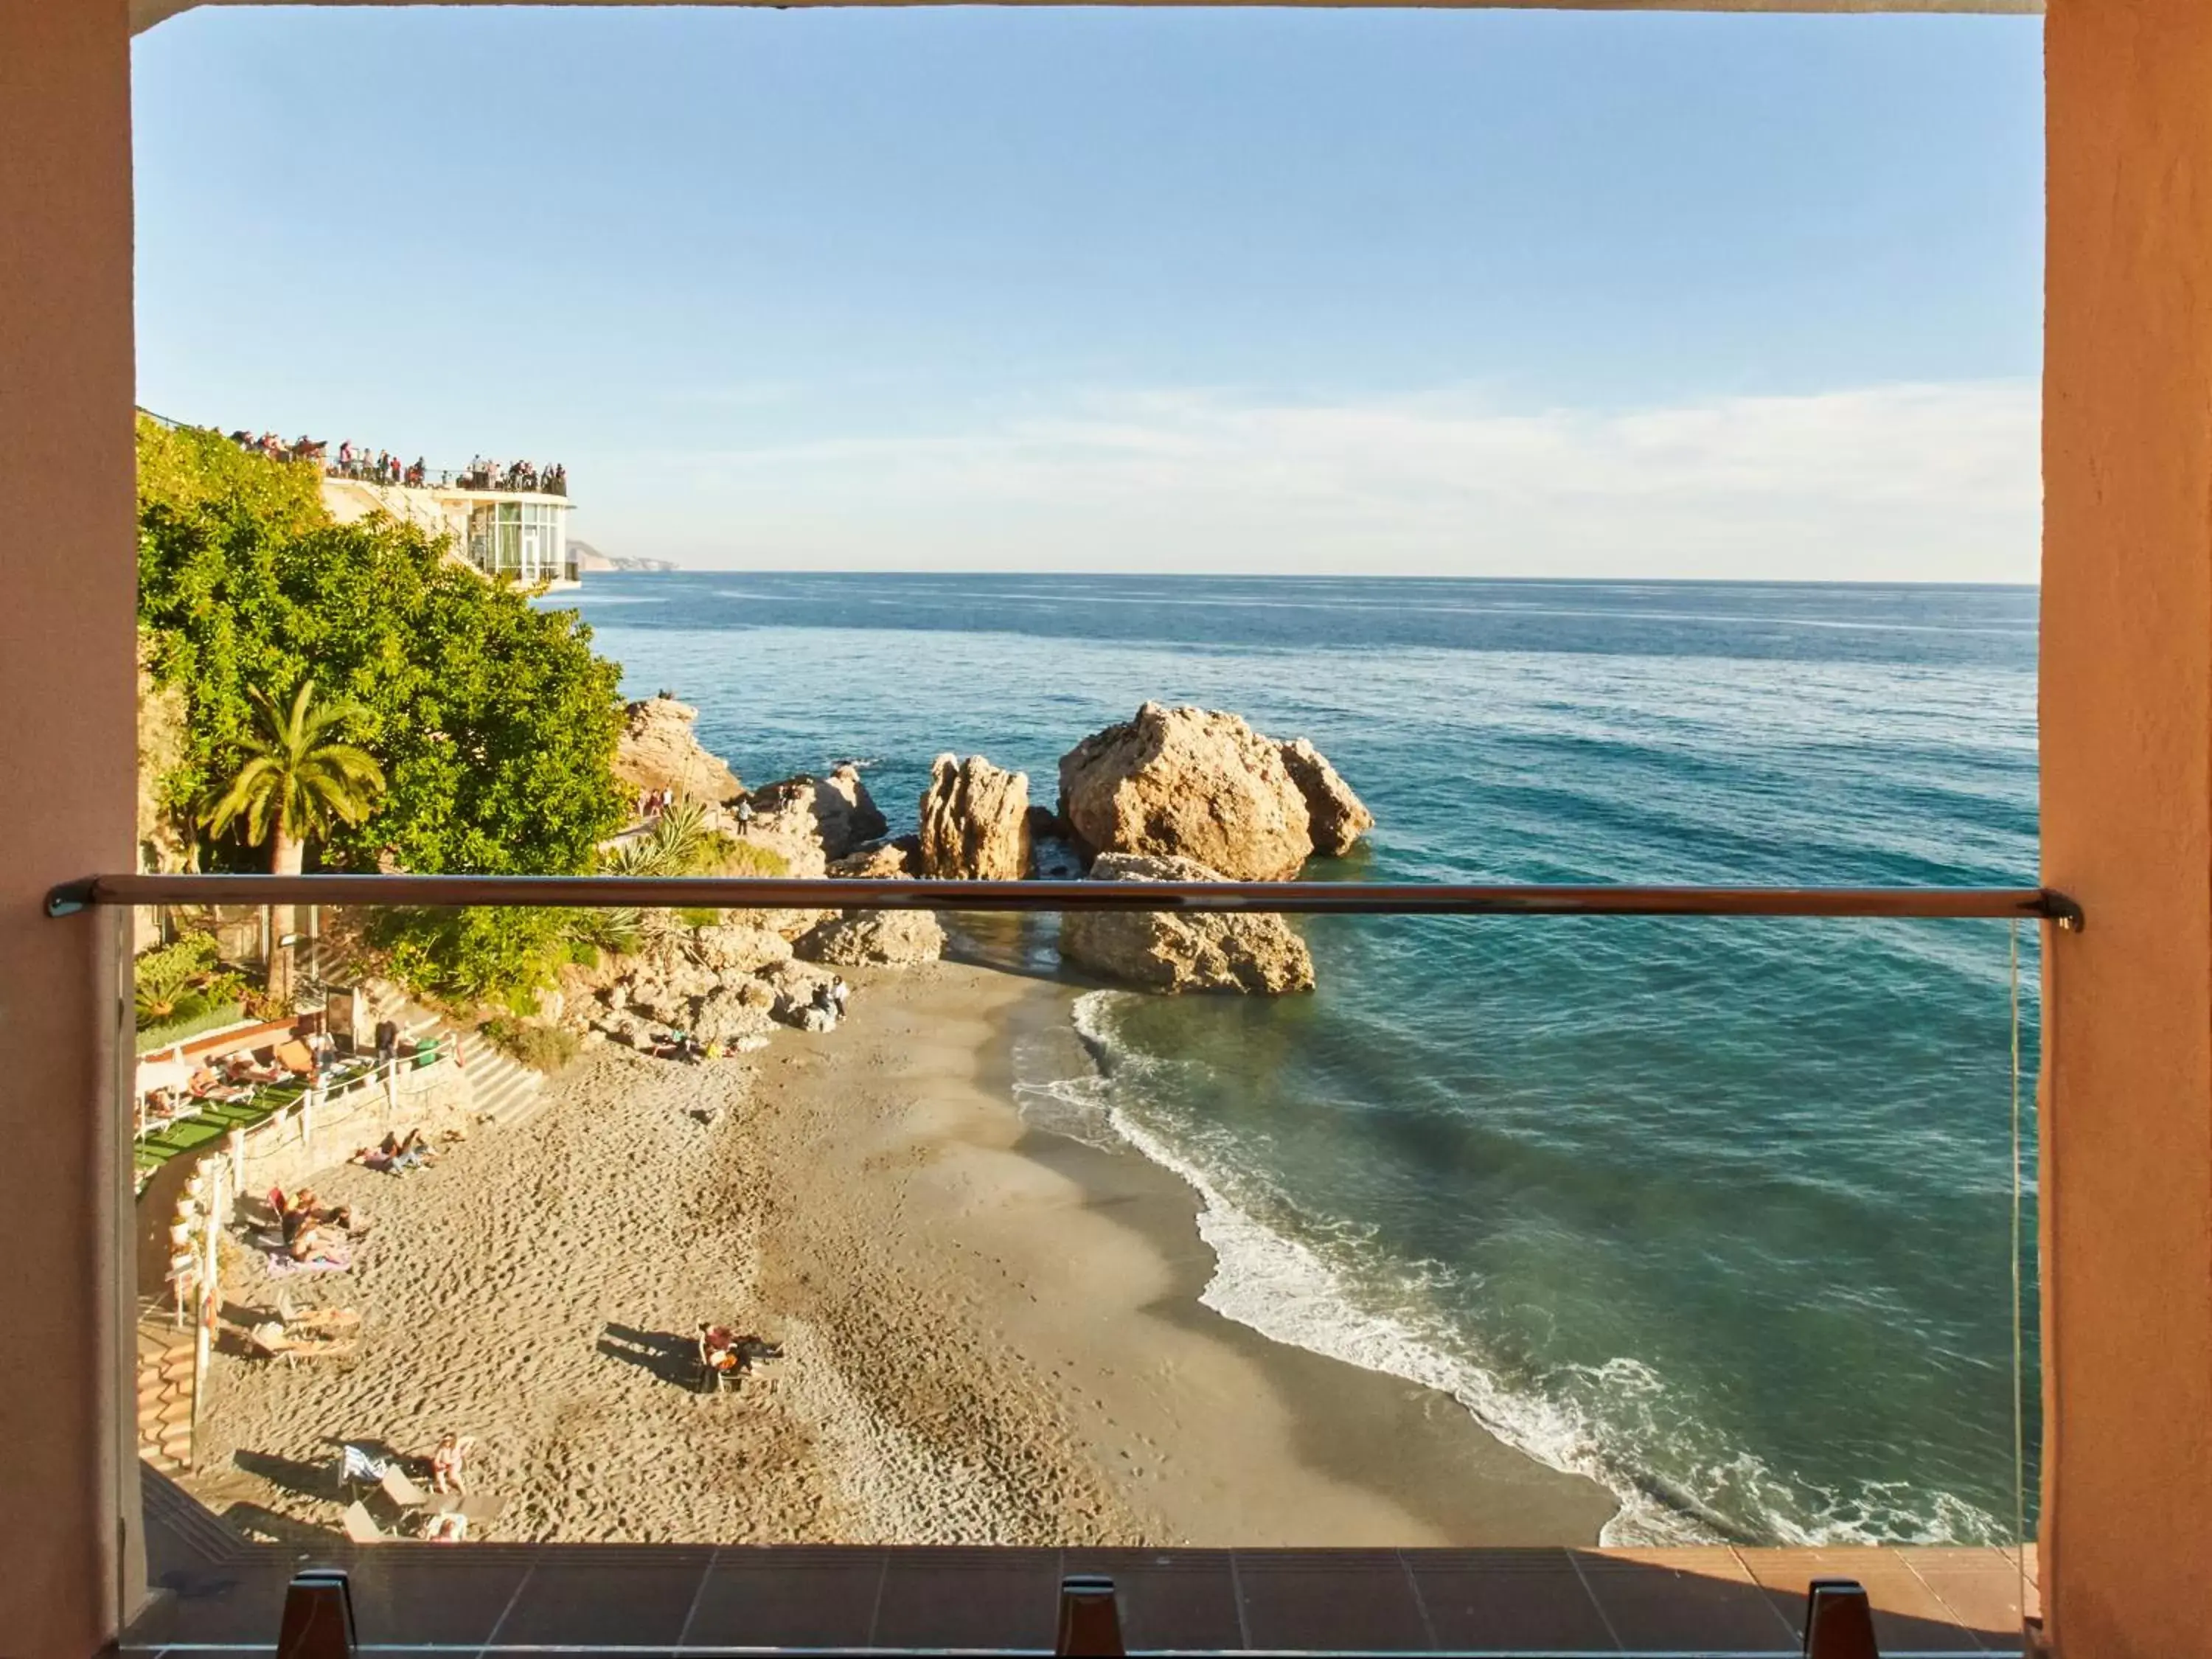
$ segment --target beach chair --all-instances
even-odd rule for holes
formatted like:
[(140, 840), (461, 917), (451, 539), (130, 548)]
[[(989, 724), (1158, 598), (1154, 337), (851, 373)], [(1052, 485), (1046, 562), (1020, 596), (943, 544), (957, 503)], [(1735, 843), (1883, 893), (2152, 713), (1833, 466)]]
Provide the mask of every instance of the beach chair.
[(365, 1506), (356, 1499), (349, 1504), (343, 1513), (343, 1526), (348, 1539), (356, 1544), (373, 1544), (386, 1541), (388, 1535), (380, 1529)]
[(350, 1497), (362, 1486), (380, 1484), (390, 1464), (389, 1460), (375, 1457), (361, 1447), (348, 1443), (341, 1445), (341, 1488)]
[(403, 1511), (427, 1507), (430, 1502), (429, 1496), (419, 1487), (395, 1464), (386, 1466), (380, 1484), (386, 1497)]
[(315, 1336), (325, 1336), (357, 1329), (362, 1321), (359, 1310), (350, 1308), (325, 1308), (295, 1313), (284, 1312), (282, 1316), (288, 1332)]
[(341, 1358), (351, 1356), (354, 1346), (350, 1339), (295, 1339), (280, 1327), (265, 1324), (249, 1328), (246, 1334), (250, 1346), (259, 1357), (293, 1363), (303, 1358)]

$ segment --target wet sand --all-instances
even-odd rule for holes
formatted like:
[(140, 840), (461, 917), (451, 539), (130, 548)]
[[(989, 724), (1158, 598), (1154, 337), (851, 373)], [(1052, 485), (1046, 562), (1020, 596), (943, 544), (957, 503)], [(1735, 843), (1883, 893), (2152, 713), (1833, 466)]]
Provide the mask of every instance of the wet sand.
[(1271, 1341), (1198, 1304), (1214, 1261), (1196, 1231), (1197, 1197), (1182, 1180), (1133, 1152), (1109, 1151), (1026, 1127), (1012, 1100), (1008, 1030), (1022, 1023), (1065, 1025), (1069, 989), (946, 963), (893, 996), (860, 997), (838, 1042), (778, 1069), (795, 1163), (817, 1196), (767, 1233), (768, 1261), (784, 1273), (804, 1272), (819, 1231), (806, 1216), (843, 1205), (876, 1272), (958, 1303), (1054, 1401), (1060, 1417), (1139, 1519), (1146, 1541), (1207, 1547), (1592, 1543), (1616, 1505), (1595, 1483), (1553, 1470), (1501, 1443), (1440, 1392)]

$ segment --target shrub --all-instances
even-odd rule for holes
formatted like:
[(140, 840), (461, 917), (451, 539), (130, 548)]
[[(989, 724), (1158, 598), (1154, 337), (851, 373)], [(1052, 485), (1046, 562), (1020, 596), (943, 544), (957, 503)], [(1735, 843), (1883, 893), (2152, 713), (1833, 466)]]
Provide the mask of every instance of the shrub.
[(733, 878), (779, 878), (789, 874), (789, 862), (776, 850), (746, 841), (726, 841), (715, 873)]
[(201, 1018), (228, 988), (216, 983), (215, 941), (205, 934), (189, 934), (143, 953), (133, 964), (137, 1027), (142, 1030), (185, 1023)]
[(556, 1073), (574, 1059), (580, 1047), (579, 1037), (565, 1029), (524, 1021), (505, 1014), (487, 1020), (478, 1028), (482, 1036), (524, 1065), (548, 1075)]
[(384, 954), (386, 971), (403, 986), (428, 997), (465, 1005), (491, 1000), (509, 1005), (526, 1001), (551, 982), (556, 965), (566, 955), (567, 925), (562, 913), (543, 908), (501, 908), (460, 909), (391, 909), (379, 914), (369, 926), (370, 943)]

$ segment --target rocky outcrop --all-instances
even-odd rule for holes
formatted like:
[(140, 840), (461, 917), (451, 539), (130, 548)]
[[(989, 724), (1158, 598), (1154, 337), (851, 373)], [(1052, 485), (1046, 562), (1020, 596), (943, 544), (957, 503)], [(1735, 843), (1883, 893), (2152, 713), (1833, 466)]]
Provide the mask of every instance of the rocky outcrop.
[(738, 995), (734, 990), (719, 988), (701, 1000), (690, 1020), (689, 1030), (701, 1042), (717, 1044), (742, 1052), (763, 1047), (774, 1024), (767, 1008)]
[(825, 852), (831, 860), (846, 857), (861, 845), (884, 837), (888, 830), (887, 819), (873, 802), (856, 765), (841, 763), (817, 787), (817, 812), (821, 817)]
[[(1145, 989), (1171, 993), (1219, 991), (1271, 994), (1311, 990), (1316, 983), (1312, 957), (1304, 940), (1280, 915), (1231, 913), (1069, 911), (1061, 919), (1061, 951), (1065, 959), (1109, 978)], [(1106, 853), (1095, 860), (1090, 875), (1093, 880), (1207, 882), (1223, 880), (1222, 873), (1189, 859)]]
[(712, 805), (729, 802), (744, 793), (740, 780), (725, 762), (703, 748), (694, 732), (698, 710), (665, 695), (628, 705), (613, 767), (617, 777), (636, 790), (672, 789), (676, 794)]
[(845, 857), (830, 862), (828, 874), (842, 878), (908, 878), (920, 875), (920, 838), (914, 835), (865, 842)]
[(1304, 738), (1281, 743), (1278, 749), (1285, 769), (1307, 803), (1310, 836), (1316, 851), (1328, 856), (1343, 856), (1376, 822), (1371, 813), (1326, 758)]
[(1294, 878), (1313, 850), (1308, 803), (1284, 763), (1279, 747), (1234, 714), (1146, 702), (1131, 720), (1087, 737), (1060, 761), (1060, 813), (1087, 854), (1120, 853), (1193, 859), (1231, 880), (1285, 880)]
[(794, 954), (792, 944), (778, 932), (740, 922), (700, 929), (692, 937), (688, 946), (690, 957), (723, 980), (752, 975)]
[(744, 840), (775, 852), (793, 878), (818, 878), (826, 874), (830, 862), (848, 857), (859, 847), (884, 836), (888, 826), (854, 767), (846, 763), (825, 778), (799, 776), (764, 787), (749, 797), (752, 817), (742, 832)]
[[(614, 959), (609, 977), (586, 992), (581, 984), (574, 1024), (605, 1039), (647, 1050), (656, 1048), (675, 1030), (731, 1053), (761, 1048), (777, 1023), (808, 1030), (826, 1030), (835, 1021), (815, 1006), (817, 988), (836, 977), (830, 969), (794, 959), (792, 945), (775, 932), (741, 922), (670, 934), (629, 957)], [(840, 957), (841, 961), (884, 961), (901, 952), (918, 961), (919, 943), (910, 939), (901, 944), (879, 939), (873, 953)], [(933, 927), (933, 917), (919, 918)]]
[(932, 878), (1011, 881), (1023, 878), (1028, 872), (1030, 842), (1027, 775), (1000, 769), (979, 755), (963, 760), (944, 753), (933, 761), (931, 783), (921, 798), (920, 860), (923, 876)]
[(940, 959), (945, 945), (945, 935), (934, 914), (924, 911), (890, 910), (859, 913), (820, 925), (797, 942), (796, 953), (806, 960), (835, 966), (880, 965), (899, 968), (915, 966)]
[(817, 1004), (818, 989), (839, 977), (828, 969), (795, 959), (778, 964), (758, 977), (773, 994), (769, 1012), (776, 1022), (802, 1030), (817, 1030), (830, 1029), (835, 1019), (823, 1020)]

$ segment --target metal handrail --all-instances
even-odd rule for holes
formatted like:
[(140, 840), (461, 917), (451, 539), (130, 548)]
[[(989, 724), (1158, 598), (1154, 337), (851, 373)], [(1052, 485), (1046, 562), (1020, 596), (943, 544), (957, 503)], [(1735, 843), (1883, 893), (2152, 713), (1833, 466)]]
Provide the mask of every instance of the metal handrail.
[(1662, 915), (2040, 920), (2073, 932), (2084, 925), (2081, 908), (2067, 896), (2045, 888), (1893, 888), (1219, 882), (981, 881), (857, 878), (649, 878), (590, 876), (125, 874), (98, 876), (56, 887), (47, 895), (47, 915), (65, 916), (91, 906), (169, 904), (501, 906), (556, 908), (811, 908), (1032, 912), (1143, 911), (1484, 915)]

